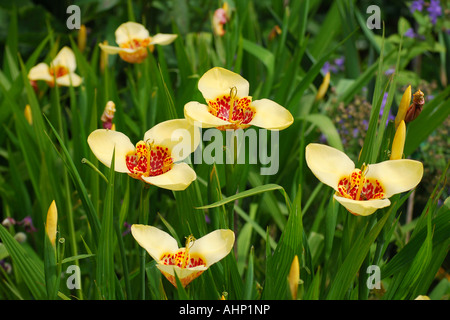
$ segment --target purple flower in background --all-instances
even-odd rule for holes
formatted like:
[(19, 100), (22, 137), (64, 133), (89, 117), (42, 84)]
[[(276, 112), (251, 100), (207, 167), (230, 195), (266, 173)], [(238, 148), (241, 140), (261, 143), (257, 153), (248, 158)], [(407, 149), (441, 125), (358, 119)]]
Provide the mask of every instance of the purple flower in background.
[(427, 8), (432, 24), (436, 24), (437, 18), (442, 15), (442, 9), (440, 5), (440, 0), (431, 0), (428, 8)]
[[(388, 96), (388, 92), (386, 92), (383, 97), (382, 103), (380, 109), (379, 116), (382, 117), (387, 100)], [(386, 122), (386, 126), (390, 120), (391, 121), (395, 120), (395, 118), (391, 112), (391, 110), (389, 110), (388, 120), (387, 118)]]
[(330, 63), (327, 61), (326, 61), (323, 66), (321, 70), (323, 74), (325, 74), (329, 72), (330, 70)]
[(33, 222), (31, 216), (26, 216), (22, 221), (18, 222), (18, 224), (23, 226), (27, 232), (35, 232), (38, 230), (34, 227)]
[(424, 0), (416, 0), (412, 2), (410, 8), (411, 13), (414, 13), (414, 11), (422, 11), (423, 9), (424, 4)]
[(416, 35), (413, 29), (411, 28), (410, 28), (405, 32), (404, 36), (411, 38), (415, 38), (416, 36)]

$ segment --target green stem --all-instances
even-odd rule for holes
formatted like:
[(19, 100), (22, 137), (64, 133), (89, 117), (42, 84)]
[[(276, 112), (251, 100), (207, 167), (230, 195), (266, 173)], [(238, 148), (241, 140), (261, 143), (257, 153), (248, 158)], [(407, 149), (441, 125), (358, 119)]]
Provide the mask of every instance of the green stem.
[[(144, 184), (141, 192), (140, 205), (140, 224), (148, 224), (149, 212), (149, 190), (150, 190), (148, 186)], [(145, 274), (146, 249), (142, 248), (140, 250), (140, 270), (141, 292), (141, 300), (145, 300), (146, 283)]]

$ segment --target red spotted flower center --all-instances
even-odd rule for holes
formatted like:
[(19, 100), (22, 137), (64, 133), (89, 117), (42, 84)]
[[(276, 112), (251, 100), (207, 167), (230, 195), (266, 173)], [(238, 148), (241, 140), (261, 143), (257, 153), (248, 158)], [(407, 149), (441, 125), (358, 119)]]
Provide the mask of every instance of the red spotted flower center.
[(223, 129), (232, 128), (236, 129), (241, 128), (245, 128), (249, 127), (248, 123), (252, 120), (255, 114), (255, 111), (250, 105), (252, 101), (251, 97), (237, 98), (237, 91), (236, 86), (230, 89), (230, 94), (217, 97), (215, 100), (208, 100), (209, 112), (215, 116), (221, 119), (232, 123), (231, 125), (224, 126), (218, 129)]
[(136, 145), (136, 150), (126, 155), (126, 164), (130, 173), (128, 174), (134, 178), (140, 179), (141, 177), (158, 176), (172, 169), (173, 164), (173, 160), (171, 156), (170, 151), (166, 148), (142, 141), (139, 141)]
[[(197, 254), (192, 254), (189, 252), (195, 239), (192, 235), (187, 238), (185, 247), (178, 250), (174, 253), (165, 253), (161, 256), (160, 261), (164, 265), (177, 266), (183, 269), (196, 267), (201, 266), (205, 267), (206, 265), (205, 261)], [(193, 280), (202, 274), (204, 270), (201, 269), (180, 279), (181, 283), (184, 287)], [(177, 285), (176, 280), (174, 276), (166, 272), (161, 270), (165, 277), (176, 287)]]
[(54, 76), (57, 78), (61, 77), (65, 75), (69, 74), (69, 70), (65, 66), (57, 65), (58, 66), (53, 66), (49, 68), (49, 72), (52, 77)]
[(353, 171), (349, 177), (342, 178), (338, 183), (338, 192), (340, 196), (350, 199), (357, 200), (368, 200), (381, 199), (385, 198), (385, 195), (383, 187), (377, 179), (373, 179), (367, 178), (365, 176), (369, 167), (364, 164), (362, 170), (358, 169), (353, 170)]
[(131, 53), (127, 52), (119, 52), (120, 57), (125, 61), (132, 63), (139, 63), (143, 61), (148, 55), (147, 46), (152, 53), (154, 48), (153, 45), (149, 45), (151, 39), (150, 37), (143, 40), (137, 39), (133, 39), (125, 43), (120, 44), (120, 48), (131, 49), (137, 49), (136, 51)]

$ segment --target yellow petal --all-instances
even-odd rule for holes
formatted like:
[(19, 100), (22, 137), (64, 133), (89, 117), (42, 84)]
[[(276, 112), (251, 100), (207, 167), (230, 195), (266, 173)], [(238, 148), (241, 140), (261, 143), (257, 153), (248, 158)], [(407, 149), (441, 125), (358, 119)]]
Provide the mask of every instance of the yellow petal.
[(295, 300), (297, 299), (298, 286), (300, 278), (300, 270), (298, 257), (299, 256), (295, 255), (294, 259), (293, 259), (288, 277), (288, 280), (290, 288), (292, 299)]
[(353, 161), (344, 153), (336, 149), (326, 145), (321, 144), (311, 143), (306, 147), (305, 154), (306, 163), (316, 177), (323, 183), (333, 188), (337, 191), (338, 182), (344, 177), (348, 177), (355, 168)]
[(211, 114), (208, 110), (208, 106), (195, 101), (191, 101), (185, 105), (184, 109), (184, 113), (185, 117), (190, 123), (199, 127), (205, 128), (209, 128), (227, 125), (232, 124), (229, 122), (221, 119)]
[(401, 120), (401, 121), (396, 130), (396, 132), (393, 140), (391, 153), (390, 160), (395, 160), (402, 159), (405, 141), (406, 133), (406, 126), (404, 120)]
[(56, 83), (61, 86), (65, 86), (70, 87), (71, 84), (74, 87), (80, 86), (82, 82), (82, 78), (78, 75), (74, 73), (69, 73), (69, 74), (56, 78)]
[(195, 171), (187, 164), (182, 162), (174, 164), (171, 170), (159, 175), (146, 177), (142, 176), (141, 179), (150, 184), (157, 186), (161, 188), (167, 189), (175, 191), (181, 191), (186, 189), (197, 177)]
[(411, 99), (411, 86), (408, 86), (408, 87), (405, 91), (402, 97), (399, 107), (395, 120), (395, 128), (397, 129), (398, 126), (402, 120), (404, 120), (407, 111), (410, 105)]
[(235, 235), (233, 231), (228, 229), (220, 229), (213, 231), (202, 237), (194, 241), (193, 245), (190, 249), (190, 254), (197, 254), (204, 258), (207, 267), (208, 267), (222, 259), (229, 254), (234, 244), (235, 239)]
[(390, 205), (390, 199), (361, 200), (355, 200), (342, 197), (335, 194), (334, 198), (349, 211), (354, 214), (363, 216), (367, 216), (372, 214), (378, 209), (386, 207)]
[(420, 295), (416, 297), (415, 300), (431, 300), (428, 296), (424, 295)]
[(150, 41), (149, 45), (167, 45), (173, 42), (177, 38), (177, 34), (163, 34), (159, 33), (151, 37), (151, 41)]
[(411, 190), (416, 187), (421, 180), (423, 175), (423, 166), (421, 162), (408, 159), (401, 159), (399, 160), (390, 160), (375, 164), (369, 166), (366, 176), (369, 179), (377, 179), (381, 184), (384, 189), (385, 197), (388, 198), (395, 194)]
[(215, 67), (206, 72), (200, 79), (198, 83), (198, 88), (206, 100), (211, 100), (215, 99), (220, 96), (225, 95), (229, 95), (232, 88), (235, 87), (237, 90), (236, 98), (240, 98), (248, 96), (249, 92), (249, 85), (248, 81), (238, 74), (223, 68)]
[(191, 124), (190, 122), (185, 119), (175, 119), (162, 122), (156, 125), (146, 132), (144, 136), (144, 141), (155, 144), (155, 145), (167, 147), (169, 149), (174, 162), (182, 160), (188, 157), (199, 145), (201, 138), (199, 129)]
[(28, 79), (31, 80), (36, 80), (53, 81), (53, 76), (50, 75), (49, 70), (49, 66), (45, 63), (39, 63), (39, 64), (31, 68), (28, 74)]
[(108, 54), (117, 54), (121, 52), (132, 53), (136, 52), (138, 49), (139, 48), (134, 49), (128, 48), (122, 48), (115, 46), (106, 45), (102, 43), (99, 43), (99, 47), (103, 50), (102, 51), (107, 53)]
[(57, 223), (58, 215), (55, 200), (53, 200), (48, 210), (47, 215), (46, 223), (45, 227), (46, 233), (49, 238), (52, 245), (55, 246), (57, 230)]
[(66, 67), (69, 71), (70, 72), (72, 72), (76, 70), (76, 60), (75, 55), (72, 50), (72, 49), (66, 46), (61, 49), (57, 55), (50, 64), (52, 66), (62, 66)]
[(130, 40), (137, 39), (142, 40), (147, 38), (150, 36), (148, 30), (141, 24), (134, 22), (128, 22), (121, 24), (115, 32), (116, 42), (118, 45), (129, 42)]
[(255, 109), (255, 116), (249, 124), (264, 128), (270, 130), (282, 130), (288, 127), (293, 123), (294, 119), (291, 113), (286, 109), (277, 103), (268, 99), (262, 99), (251, 102), (251, 107)]
[(134, 238), (140, 246), (144, 248), (155, 261), (159, 261), (163, 254), (176, 252), (178, 249), (178, 245), (176, 240), (171, 236), (167, 233), (155, 227), (147, 225), (137, 224), (133, 224), (131, 227), (131, 232)]
[(115, 171), (119, 172), (128, 173), (129, 171), (126, 165), (125, 156), (130, 152), (135, 152), (135, 147), (127, 136), (120, 132), (104, 129), (97, 129), (90, 134), (87, 140), (92, 151), (99, 161), (109, 168), (110, 167), (114, 148), (115, 150)]

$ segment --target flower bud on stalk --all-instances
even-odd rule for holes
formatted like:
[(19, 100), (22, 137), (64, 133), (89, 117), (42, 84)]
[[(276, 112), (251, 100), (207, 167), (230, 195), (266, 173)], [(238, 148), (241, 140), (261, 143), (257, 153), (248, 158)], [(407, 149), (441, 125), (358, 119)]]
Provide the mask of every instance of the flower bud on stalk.
[(413, 95), (413, 102), (408, 109), (405, 116), (405, 123), (408, 123), (414, 120), (418, 117), (422, 110), (424, 103), (425, 103), (423, 91), (419, 90)]

